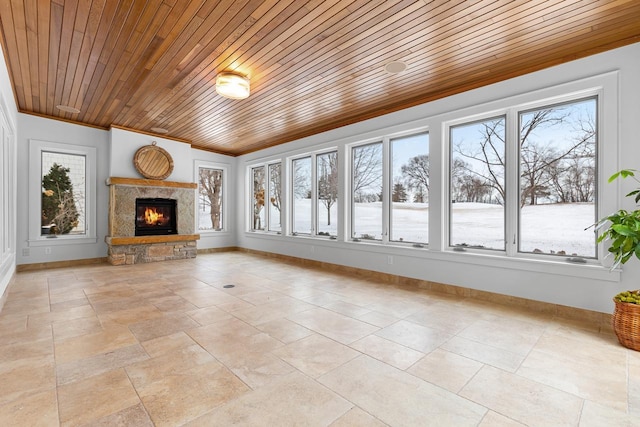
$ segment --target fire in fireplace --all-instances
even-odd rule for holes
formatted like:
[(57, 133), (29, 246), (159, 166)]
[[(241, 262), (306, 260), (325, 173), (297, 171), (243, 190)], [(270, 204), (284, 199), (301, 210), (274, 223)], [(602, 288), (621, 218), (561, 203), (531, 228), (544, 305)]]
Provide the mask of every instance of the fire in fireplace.
[(176, 209), (176, 200), (172, 199), (156, 198), (137, 198), (136, 202), (135, 236), (177, 234)]

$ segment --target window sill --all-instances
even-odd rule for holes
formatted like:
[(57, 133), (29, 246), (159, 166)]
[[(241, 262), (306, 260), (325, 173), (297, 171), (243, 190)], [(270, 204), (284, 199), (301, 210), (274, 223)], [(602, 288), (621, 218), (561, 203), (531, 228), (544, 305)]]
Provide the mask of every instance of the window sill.
[(28, 240), (28, 246), (33, 247), (51, 246), (74, 245), (89, 244), (93, 244), (97, 243), (97, 237), (91, 237), (61, 236), (56, 237), (50, 237), (33, 240)]

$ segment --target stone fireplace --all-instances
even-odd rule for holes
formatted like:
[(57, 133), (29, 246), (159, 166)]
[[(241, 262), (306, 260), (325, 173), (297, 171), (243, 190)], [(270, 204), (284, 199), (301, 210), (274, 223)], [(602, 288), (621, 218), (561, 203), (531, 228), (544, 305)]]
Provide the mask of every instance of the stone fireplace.
[(155, 180), (111, 177), (107, 182), (110, 188), (109, 213), (109, 234), (105, 239), (108, 246), (108, 261), (114, 265), (145, 263), (177, 259), (194, 258), (196, 254), (199, 235), (195, 233), (195, 208), (197, 184)]

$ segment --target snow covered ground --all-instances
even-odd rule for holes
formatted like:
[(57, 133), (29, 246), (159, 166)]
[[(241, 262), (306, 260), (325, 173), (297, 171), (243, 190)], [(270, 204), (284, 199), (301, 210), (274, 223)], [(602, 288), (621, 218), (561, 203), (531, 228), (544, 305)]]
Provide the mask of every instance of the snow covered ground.
[[(595, 256), (595, 237), (593, 228), (585, 229), (595, 222), (595, 209), (593, 204), (552, 204), (548, 205), (525, 206), (521, 212), (520, 237), (520, 251), (531, 252), (538, 250), (544, 253), (565, 251), (567, 255), (576, 254), (580, 256), (591, 257)], [(504, 249), (504, 223), (503, 206), (478, 203), (454, 203), (451, 215), (452, 223), (451, 244), (481, 245), (488, 248)], [(390, 235), (390, 240), (399, 241), (428, 243), (428, 204), (420, 203), (393, 203), (392, 228)], [(381, 239), (382, 229), (382, 202), (358, 203), (355, 207), (355, 236), (369, 235)], [(296, 219), (296, 230), (311, 230), (311, 201), (307, 199), (297, 200)], [(326, 225), (327, 212), (325, 207), (320, 205), (318, 210), (321, 223), (319, 230), (329, 232), (333, 235), (337, 234), (338, 210), (337, 204), (331, 207), (332, 225)], [(200, 212), (200, 227), (212, 226), (208, 212)]]

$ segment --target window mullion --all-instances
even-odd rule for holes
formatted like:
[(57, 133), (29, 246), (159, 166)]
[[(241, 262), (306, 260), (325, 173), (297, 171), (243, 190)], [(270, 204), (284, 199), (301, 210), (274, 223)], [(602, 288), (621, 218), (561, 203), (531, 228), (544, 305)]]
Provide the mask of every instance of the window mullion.
[(388, 137), (383, 138), (382, 187), (382, 243), (387, 244), (389, 243), (389, 236), (391, 220), (391, 191), (393, 187), (390, 181), (392, 179), (390, 171), (391, 170), (390, 153), (390, 141)]
[(506, 189), (505, 212), (505, 248), (507, 256), (516, 256), (518, 247), (518, 237), (519, 197), (519, 138), (518, 111), (515, 109), (509, 109), (506, 114), (506, 135), (505, 158), (505, 172), (506, 176), (505, 183)]

